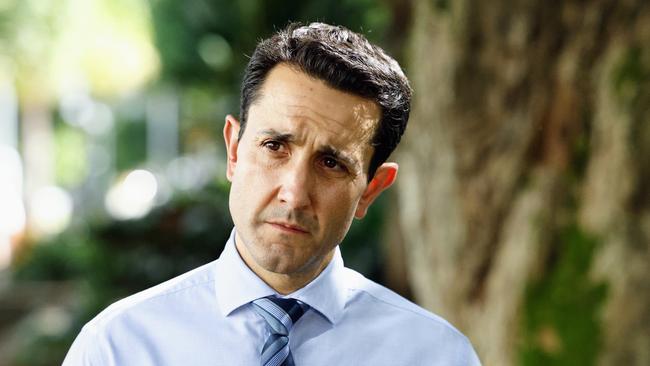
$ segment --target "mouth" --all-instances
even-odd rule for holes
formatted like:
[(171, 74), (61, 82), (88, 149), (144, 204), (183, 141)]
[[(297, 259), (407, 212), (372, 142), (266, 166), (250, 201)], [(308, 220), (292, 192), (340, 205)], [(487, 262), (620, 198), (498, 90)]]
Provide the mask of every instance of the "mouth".
[(267, 222), (267, 223), (276, 228), (283, 231), (296, 234), (307, 234), (310, 232), (305, 228), (294, 224), (279, 222)]

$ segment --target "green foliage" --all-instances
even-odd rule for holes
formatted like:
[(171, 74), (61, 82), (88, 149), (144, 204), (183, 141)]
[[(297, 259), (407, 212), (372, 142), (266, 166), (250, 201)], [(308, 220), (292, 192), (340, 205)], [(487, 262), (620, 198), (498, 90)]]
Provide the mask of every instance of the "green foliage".
[(115, 152), (116, 168), (121, 171), (132, 169), (145, 160), (146, 154), (146, 125), (144, 121), (119, 121), (116, 124), (116, 138), (117, 148)]
[(431, 0), (432, 3), (434, 8), (440, 11), (448, 11), (450, 7), (450, 0)]
[(640, 81), (646, 79), (650, 76), (650, 72), (644, 68), (642, 61), (642, 50), (638, 47), (628, 49), (622, 60), (617, 68), (615, 68), (612, 74), (612, 78), (614, 90), (618, 98), (627, 104), (634, 101), (632, 100), (639, 94), (637, 93)]
[(87, 233), (76, 230), (69, 230), (55, 237), (33, 244), (23, 259), (18, 261), (13, 272), (13, 278), (17, 281), (64, 281), (81, 277), (90, 270), (89, 266), (96, 251), (96, 244)]
[(606, 285), (601, 283), (593, 284), (588, 275), (594, 252), (598, 245), (598, 241), (586, 233), (576, 224), (572, 224), (560, 231), (550, 257), (548, 272), (532, 283), (527, 290), (524, 303), (523, 342), (520, 355), (522, 364), (527, 366), (548, 365), (594, 365), (601, 341), (601, 331), (597, 317), (599, 309), (606, 297)]
[[(611, 76), (612, 78), (613, 90), (619, 102), (624, 109), (631, 121), (630, 126), (632, 130), (628, 133), (631, 151), (636, 151), (640, 157), (648, 157), (648, 143), (650, 140), (650, 132), (647, 121), (649, 117), (648, 106), (650, 103), (650, 63), (646, 60), (650, 59), (650, 48), (646, 44), (645, 47), (637, 46), (627, 50), (618, 64), (614, 69)], [(647, 163), (646, 159), (639, 159), (639, 168), (643, 171)]]
[(27, 343), (18, 354), (12, 365), (17, 366), (27, 366), (52, 365), (52, 360), (62, 360), (62, 355), (69, 346), (69, 342), (68, 338), (59, 336), (50, 336), (48, 335), (29, 340)]
[[(163, 78), (173, 80), (181, 84), (192, 83), (217, 83), (230, 85), (234, 91), (238, 90), (241, 74), (247, 62), (247, 55), (251, 54), (257, 41), (293, 21), (303, 22), (322, 21), (344, 25), (353, 30), (365, 32), (371, 40), (380, 41), (383, 37), (390, 20), (390, 13), (385, 3), (368, 0), (348, 0), (339, 2), (336, 6), (326, 2), (312, 1), (260, 1), (252, 0), (236, 2), (221, 0), (202, 1), (198, 0), (179, 1), (169, 0), (151, 1), (156, 39), (163, 67)], [(201, 54), (199, 44), (216, 36), (227, 44), (232, 51), (229, 67), (212, 68)]]
[(82, 131), (60, 121), (55, 126), (55, 173), (57, 183), (65, 187), (74, 187), (81, 183), (87, 172), (87, 165), (86, 157), (78, 152), (84, 151), (86, 141), (85, 136)]

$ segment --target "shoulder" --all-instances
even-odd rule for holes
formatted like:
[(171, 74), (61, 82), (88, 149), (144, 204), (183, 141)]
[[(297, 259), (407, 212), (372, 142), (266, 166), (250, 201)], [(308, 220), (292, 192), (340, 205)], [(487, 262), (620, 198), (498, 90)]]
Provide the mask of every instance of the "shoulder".
[(480, 364), (469, 339), (445, 319), (417, 305), (385, 287), (370, 280), (353, 270), (347, 268), (345, 273), (349, 294), (348, 308), (358, 317), (362, 317), (366, 323), (374, 324), (373, 328), (377, 333), (388, 334), (397, 338), (409, 338), (411, 342), (400, 342), (404, 347), (412, 348), (408, 351), (425, 359), (437, 359), (442, 357), (451, 364), (474, 365)]
[(107, 326), (113, 321), (126, 315), (145, 311), (150, 312), (154, 310), (159, 316), (169, 312), (171, 316), (177, 308), (184, 306), (184, 302), (191, 297), (195, 299), (202, 296), (212, 297), (213, 293), (214, 274), (212, 270), (214, 261), (140, 292), (120, 300), (110, 305), (86, 324), (86, 328), (102, 328)]
[(387, 288), (364, 277), (364, 276), (353, 270), (346, 268), (346, 280), (349, 285), (350, 297), (359, 296), (365, 297), (365, 302), (372, 302), (371, 307), (379, 307), (382, 311), (386, 311), (390, 314), (395, 314), (400, 315), (409, 320), (415, 320), (430, 325), (447, 329), (448, 331), (462, 335), (459, 331), (443, 318), (417, 305), (398, 294)]
[(135, 344), (147, 335), (152, 334), (162, 329), (174, 329), (172, 322), (185, 321), (198, 321), (190, 315), (196, 311), (198, 307), (213, 306), (215, 297), (213, 290), (214, 276), (211, 262), (160, 284), (115, 302), (102, 311), (84, 326), (71, 347), (63, 365), (90, 365), (110, 363), (102, 358), (114, 347), (116, 342)]
[(152, 303), (157, 302), (164, 298), (168, 298), (176, 294), (195, 291), (204, 291), (207, 287), (214, 282), (214, 274), (211, 269), (214, 262), (211, 262), (152, 287), (125, 298), (114, 303), (108, 307), (98, 315), (96, 319), (109, 318), (120, 313), (139, 306), (145, 306)]

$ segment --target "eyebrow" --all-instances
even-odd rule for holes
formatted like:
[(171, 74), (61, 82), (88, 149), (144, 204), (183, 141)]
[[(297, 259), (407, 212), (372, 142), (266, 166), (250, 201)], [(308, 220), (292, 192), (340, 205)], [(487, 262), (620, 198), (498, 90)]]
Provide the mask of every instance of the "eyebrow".
[[(326, 155), (330, 155), (336, 159), (341, 161), (350, 167), (357, 167), (358, 165), (357, 160), (345, 154), (331, 145), (324, 145), (318, 150), (320, 154)], [(259, 132), (258, 135), (263, 136), (271, 137), (275, 140), (282, 142), (294, 142), (296, 139), (294, 134), (290, 133), (282, 133), (276, 130), (272, 129), (267, 129)]]
[(261, 135), (271, 137), (281, 142), (291, 142), (295, 141), (295, 137), (293, 134), (289, 133), (281, 133), (273, 129), (266, 129), (268, 130), (263, 130), (258, 133), (258, 135)]

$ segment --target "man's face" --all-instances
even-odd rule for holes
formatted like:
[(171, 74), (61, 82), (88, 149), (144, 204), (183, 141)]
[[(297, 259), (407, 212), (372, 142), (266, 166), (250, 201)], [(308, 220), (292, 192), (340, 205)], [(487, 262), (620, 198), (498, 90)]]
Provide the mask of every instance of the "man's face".
[(238, 141), (239, 124), (232, 116), (227, 117), (224, 131), (228, 152), (228, 178), (232, 183), (230, 195), (230, 211), (237, 230), (237, 246), (245, 260), (252, 260), (255, 267), (279, 274), (296, 274), (318, 272), (330, 261), (335, 246), (345, 237), (354, 216), (363, 217), (367, 208), (377, 195), (392, 182), (395, 173), (380, 167), (376, 176), (389, 178), (389, 184), (367, 183), (367, 173), (372, 151), (370, 142), (380, 117), (380, 108), (372, 101), (333, 89), (286, 64), (280, 64), (269, 72), (256, 102), (250, 106), (245, 132)]

